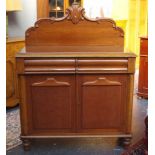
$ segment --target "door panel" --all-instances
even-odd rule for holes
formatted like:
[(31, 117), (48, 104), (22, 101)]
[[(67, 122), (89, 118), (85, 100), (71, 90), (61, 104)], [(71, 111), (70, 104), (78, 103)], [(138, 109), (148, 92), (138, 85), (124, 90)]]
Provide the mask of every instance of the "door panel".
[[(47, 134), (68, 133), (73, 133), (78, 132), (87, 134), (91, 134), (95, 133), (102, 134), (108, 132), (122, 133), (126, 131), (127, 124), (126, 123), (127, 115), (127, 111), (128, 87), (129, 79), (128, 75), (112, 75), (104, 74), (92, 75), (76, 75), (76, 79), (74, 75), (60, 75), (36, 75), (26, 76), (26, 80), (27, 102), (28, 115), (29, 132), (30, 134), (37, 133)], [(75, 82), (77, 87), (75, 87)]]
[(97, 75), (99, 76), (93, 75), (88, 76), (83, 75), (79, 76), (79, 81), (80, 85), (79, 92), (81, 97), (79, 103), (80, 101), (79, 116), (81, 117), (79, 120), (79, 129), (87, 132), (88, 131), (96, 132), (94, 131), (100, 130), (101, 132), (104, 130), (109, 129), (121, 131), (125, 129), (124, 127), (126, 114), (125, 114), (127, 103), (127, 85), (128, 77), (124, 75), (125, 76), (113, 75)]
[(29, 86), (26, 91), (30, 91), (29, 99), (28, 103), (30, 103), (28, 106), (32, 107), (27, 109), (32, 109), (32, 111), (29, 111), (30, 117), (32, 120), (30, 123), (31, 128), (31, 132), (35, 131), (44, 132), (55, 132), (56, 130), (60, 132), (70, 132), (74, 130), (75, 108), (74, 103), (75, 93), (74, 88), (75, 90), (75, 80), (74, 76), (70, 75), (65, 76), (61, 75), (41, 76), (35, 76), (27, 77), (27, 82)]

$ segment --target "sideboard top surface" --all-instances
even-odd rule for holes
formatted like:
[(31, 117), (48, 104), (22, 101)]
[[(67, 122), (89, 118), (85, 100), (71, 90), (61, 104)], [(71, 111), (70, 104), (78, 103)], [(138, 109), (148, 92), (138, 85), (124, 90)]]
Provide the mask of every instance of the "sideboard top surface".
[(36, 52), (38, 53), (34, 52), (27, 52), (26, 53), (25, 48), (21, 51), (22, 52), (16, 54), (16, 57), (37, 57), (35, 58), (40, 57), (48, 57), (55, 58), (60, 57), (64, 58), (63, 57), (67, 58), (67, 57), (69, 58), (74, 57), (72, 58), (91, 57), (131, 57), (135, 58), (136, 56), (136, 54), (129, 52), (123, 52), (125, 53), (121, 52)]

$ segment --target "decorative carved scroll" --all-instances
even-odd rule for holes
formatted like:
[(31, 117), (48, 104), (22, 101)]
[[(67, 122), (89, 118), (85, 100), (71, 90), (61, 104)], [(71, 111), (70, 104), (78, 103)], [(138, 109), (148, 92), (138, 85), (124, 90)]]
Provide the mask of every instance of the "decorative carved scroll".
[(113, 24), (113, 28), (114, 28), (119, 31), (120, 31), (120, 35), (123, 36), (124, 36), (124, 32), (122, 28), (116, 26), (116, 22), (113, 19), (109, 18), (100, 18), (96, 17), (95, 19), (91, 18), (93, 19), (87, 17), (86, 15), (85, 17), (85, 9), (83, 7), (79, 6), (79, 3), (75, 2), (74, 2), (71, 7), (70, 7), (66, 9), (66, 13), (64, 17), (60, 18), (50, 17), (52, 18), (43, 18), (39, 20), (35, 23), (34, 27), (30, 27), (26, 32), (26, 36), (29, 36), (29, 32), (30, 32), (36, 29), (37, 28), (39, 28), (39, 26), (42, 22), (46, 21), (50, 21), (51, 24), (55, 22), (59, 22), (64, 20), (66, 19), (72, 21), (73, 24), (77, 24), (82, 20), (86, 20), (99, 23), (103, 21), (105, 21), (109, 22)]
[(84, 20), (84, 16), (85, 12), (84, 13), (84, 8), (80, 7), (78, 3), (74, 2), (76, 3), (73, 3), (72, 7), (69, 7), (66, 11), (68, 17), (67, 18), (67, 19), (72, 21), (74, 23), (72, 24), (77, 24), (80, 20)]
[(46, 87), (51, 86), (69, 86), (71, 85), (67, 82), (64, 82), (58, 81), (54, 78), (47, 78), (46, 80), (41, 82), (33, 83), (32, 86), (42, 87), (43, 86), (48, 86)]
[(123, 85), (119, 82), (117, 81), (113, 81), (106, 79), (108, 78), (103, 77), (99, 77), (97, 80), (93, 81), (91, 81), (83, 83), (83, 86), (110, 86), (108, 85), (113, 86), (118, 86)]

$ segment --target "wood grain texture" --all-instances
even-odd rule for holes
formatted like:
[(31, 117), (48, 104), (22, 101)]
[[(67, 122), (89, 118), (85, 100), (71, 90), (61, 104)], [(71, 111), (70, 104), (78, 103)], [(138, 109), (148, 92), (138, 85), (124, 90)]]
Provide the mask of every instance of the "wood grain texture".
[(48, 72), (55, 73), (74, 73), (75, 71), (75, 59), (60, 59), (62, 58), (56, 59), (50, 59), (46, 58), (48, 59), (39, 59), (35, 60), (31, 59), (24, 60), (25, 67), (24, 71), (28, 73), (37, 72), (44, 73)]
[(140, 60), (139, 75), (138, 90), (138, 96), (145, 98), (148, 98), (148, 38), (146, 37), (141, 37), (140, 42)]
[[(37, 133), (41, 133), (43, 134), (50, 131), (53, 134), (58, 132), (63, 133), (68, 132), (74, 132), (75, 109), (75, 101), (74, 97), (75, 93), (74, 91), (75, 87), (74, 80), (74, 75), (55, 75), (51, 76), (47, 75), (37, 75), (39, 76), (33, 75), (35, 76), (29, 76), (26, 78), (27, 86), (27, 92), (28, 94), (27, 99), (30, 104), (28, 106), (28, 110), (29, 116), (26, 117), (31, 120), (28, 125), (30, 130), (29, 134)], [(40, 84), (40, 81), (44, 81), (42, 82)]]
[(55, 86), (69, 86), (71, 85), (67, 82), (64, 82), (58, 81), (54, 78), (48, 78), (44, 81), (31, 84), (33, 85), (32, 86), (43, 87), (47, 86), (46, 87), (50, 86), (48, 87)]
[(90, 73), (114, 73), (114, 72), (118, 73), (122, 72), (120, 73), (126, 72), (127, 74), (128, 70), (128, 59), (126, 58), (120, 58), (116, 59), (112, 58), (97, 58), (99, 59), (91, 58), (82, 58), (77, 60), (78, 64), (78, 67), (77, 72), (82, 74), (83, 73), (87, 73), (85, 72)]
[(16, 57), (18, 78), (20, 82), (21, 110), (21, 119), (22, 131), (21, 136), (23, 140), (27, 138), (44, 138), (59, 137), (100, 136), (108, 136), (131, 137), (131, 126), (133, 95), (133, 80), (135, 69), (135, 60), (136, 56), (132, 53), (124, 53), (124, 34), (122, 30), (118, 28), (113, 20), (109, 19), (101, 19), (91, 20), (84, 16), (84, 9), (75, 4), (73, 6), (68, 8), (66, 16), (60, 19), (42, 19), (36, 22), (34, 27), (30, 28), (26, 31), (26, 49), (23, 49)]
[(49, 0), (37, 0), (37, 19), (49, 17)]
[(24, 46), (24, 39), (22, 38), (8, 38), (6, 42), (6, 106), (8, 107), (12, 107), (16, 106), (19, 102), (19, 95), (17, 79), (16, 70), (16, 66), (15, 57), (16, 53), (20, 51)]
[(120, 82), (116, 81), (111, 81), (104, 77), (99, 77), (97, 80), (93, 81), (91, 81), (83, 83), (83, 86), (118, 86), (116, 85), (120, 86), (122, 84)]
[(25, 55), (25, 59), (23, 54), (20, 58), (20, 56), (18, 56), (17, 61), (17, 65), (20, 65), (17, 69), (17, 73), (20, 74), (27, 73), (25, 74), (29, 74), (54, 73), (61, 74), (66, 73), (67, 74), (73, 73), (71, 74), (77, 73), (81, 74), (86, 73), (134, 73), (135, 71), (135, 65), (134, 67), (135, 60), (135, 56), (133, 55), (124, 54), (124, 56), (115, 54), (113, 56), (111, 55), (107, 55), (103, 53), (100, 53), (102, 54), (96, 56), (96, 58), (91, 58), (95, 55), (94, 54), (89, 56), (89, 54), (84, 58), (80, 57), (79, 59), (79, 54), (75, 55), (73, 56), (75, 57), (70, 57), (73, 55), (66, 55), (66, 59), (64, 54), (62, 59), (61, 57), (58, 58), (59, 54), (56, 58), (53, 58), (51, 54), (50, 57), (46, 56), (45, 58), (41, 58), (41, 55), (37, 60), (35, 56), (35, 59), (33, 59), (34, 56), (32, 57)]
[[(125, 98), (126, 94), (127, 96), (128, 91), (127, 87), (128, 79), (126, 75), (111, 75), (103, 74), (105, 75), (98, 74), (100, 75), (79, 75), (79, 82), (78, 84), (80, 101), (79, 102), (81, 103), (78, 110), (79, 116), (80, 117), (78, 121), (79, 125), (79, 132), (90, 132), (95, 133), (99, 132), (100, 133), (103, 131), (108, 130), (112, 132), (121, 132), (125, 131), (125, 128), (123, 124), (125, 123), (125, 112), (127, 108), (126, 105), (127, 101)], [(102, 79), (100, 80), (97, 79)]]
[[(122, 29), (116, 26), (116, 24), (114, 20), (106, 18), (93, 20), (88, 18), (84, 15), (84, 9), (76, 4), (74, 4), (66, 10), (66, 15), (62, 18), (59, 19), (55, 18), (51, 18), (41, 19), (36, 22), (34, 26), (28, 29), (25, 34), (26, 38), (26, 51), (29, 52), (74, 52), (90, 52), (95, 50), (99, 52), (123, 52), (124, 48), (124, 33)], [(74, 45), (74, 50), (73, 48)]]
[[(93, 66), (97, 64), (96, 68), (97, 70), (90, 74), (85, 71), (82, 75), (78, 72), (79, 68), (79, 62), (82, 66), (84, 62), (80, 62), (81, 58), (63, 59), (65, 64), (72, 64), (74, 69), (74, 73), (69, 74), (64, 72), (63, 74), (55, 73), (51, 73), (49, 69), (47, 73), (40, 73), (34, 72), (28, 73), (25, 71), (26, 65), (23, 67), (22, 63), (30, 66), (33, 65), (39, 65), (43, 66), (49, 64), (52, 69), (55, 63), (59, 66), (61, 61), (55, 61), (55, 59), (41, 59), (44, 61), (37, 60), (37, 58), (33, 59), (22, 58), (17, 58), (17, 66), (20, 62), (19, 70), (22, 69), (21, 73), (19, 72), (19, 77), (25, 77), (21, 85), (20, 85), (22, 93), (21, 92), (22, 106), (22, 117), (24, 117), (22, 120), (24, 131), (28, 135), (60, 135), (72, 135), (109, 134), (107, 135), (116, 134), (130, 134), (131, 132), (132, 101), (133, 95), (133, 77), (134, 71), (132, 74), (127, 68), (127, 73), (117, 73), (112, 69), (110, 74), (104, 73), (97, 73), (98, 64), (103, 63), (103, 66), (109, 65), (106, 60), (109, 60), (109, 58), (100, 59), (96, 58), (90, 59), (89, 58), (85, 59), (84, 64), (85, 66), (87, 63), (88, 68)], [(67, 108), (70, 104), (72, 105), (71, 112), (67, 111), (63, 112), (64, 108), (60, 109), (57, 107), (59, 112), (55, 113), (56, 111), (52, 115), (51, 111), (57, 104), (63, 106), (68, 105)], [(112, 59), (116, 66), (121, 64), (129, 66), (128, 64), (129, 62), (126, 57), (120, 61), (116, 61), (119, 59), (114, 57)], [(47, 118), (53, 118), (49, 120), (41, 114), (49, 113)], [(67, 119), (63, 121), (58, 119), (63, 119), (64, 116)], [(135, 61), (130, 61), (133, 66)], [(65, 123), (69, 124), (67, 126), (63, 125)], [(69, 115), (65, 116), (66, 113), (70, 113)], [(23, 92), (23, 87), (25, 87), (25, 91)], [(44, 106), (44, 110), (40, 108)], [(49, 112), (47, 110), (53, 108)], [(60, 111), (62, 115), (58, 115)], [(56, 125), (55, 122), (60, 122)], [(73, 118), (71, 121), (69, 117)], [(92, 111), (96, 109), (96, 112)], [(27, 112), (25, 111), (27, 108)], [(30, 120), (27, 122), (26, 120)]]
[(133, 104), (133, 97), (134, 83), (134, 75), (132, 74), (131, 73), (128, 77), (128, 84), (127, 82), (128, 88), (128, 93), (127, 100), (125, 101), (127, 101), (126, 116), (126, 121), (127, 119), (126, 126), (126, 132), (127, 134), (132, 132), (132, 118)]
[(47, 58), (74, 58), (72, 57), (77, 58), (105, 58), (105, 57), (109, 58), (113, 57), (120, 58), (136, 58), (136, 55), (134, 53), (128, 52), (122, 53), (124, 52), (96, 52), (98, 51), (90, 52), (74, 52), (74, 45), (73, 47), (72, 52), (26, 52), (25, 49), (21, 50), (21, 52), (16, 54), (16, 57), (23, 57), (27, 58), (25, 57), (37, 58), (41, 57), (42, 59), (42, 57)]
[(28, 116), (28, 107), (27, 102), (28, 104), (27, 98), (26, 87), (27, 89), (26, 84), (26, 78), (23, 76), (19, 76), (18, 78), (20, 94), (20, 104), (21, 102), (20, 107), (20, 117), (21, 127), (21, 131), (22, 135), (28, 135), (29, 131), (28, 118), (29, 114)]

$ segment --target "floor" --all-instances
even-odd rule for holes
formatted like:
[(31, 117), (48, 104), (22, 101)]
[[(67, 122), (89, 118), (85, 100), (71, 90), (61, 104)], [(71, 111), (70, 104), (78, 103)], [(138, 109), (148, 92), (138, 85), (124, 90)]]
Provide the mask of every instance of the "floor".
[[(27, 152), (23, 151), (22, 145), (17, 146), (17, 147), (6, 152), (6, 155), (120, 155), (123, 149), (122, 148), (118, 143), (116, 138), (73, 138), (71, 139), (52, 139), (44, 140), (46, 139), (40, 141), (36, 140), (32, 141), (32, 145), (31, 150)], [(133, 138), (132, 143), (134, 143), (143, 137), (144, 133), (144, 119), (147, 114), (147, 108), (148, 100), (137, 98), (136, 94), (135, 96), (134, 94), (133, 116)]]

